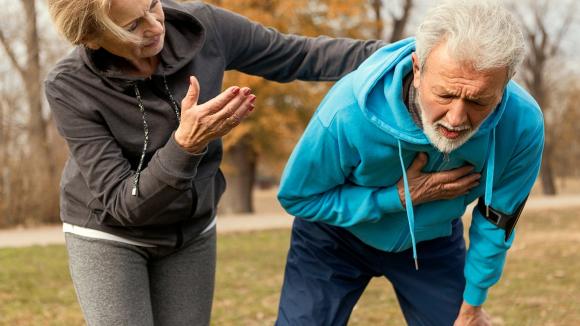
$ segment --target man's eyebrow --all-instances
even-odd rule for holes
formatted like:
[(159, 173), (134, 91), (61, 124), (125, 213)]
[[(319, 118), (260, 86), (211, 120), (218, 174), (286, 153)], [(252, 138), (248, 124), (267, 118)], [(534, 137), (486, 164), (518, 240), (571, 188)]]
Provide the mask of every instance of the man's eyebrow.
[(494, 96), (492, 95), (484, 95), (480, 96), (472, 97), (474, 96), (469, 96), (465, 97), (469, 100), (480, 101), (488, 101), (492, 99), (493, 99)]
[(432, 89), (435, 92), (441, 94), (447, 94), (454, 95), (458, 92), (453, 91), (442, 86), (435, 85), (437, 86), (433, 86)]
[[(127, 27), (133, 23), (137, 20), (142, 18), (144, 15), (137, 17), (130, 20), (128, 23), (121, 25), (123, 27)], [(158, 0), (151, 0), (151, 2), (149, 6), (149, 10), (151, 10)]]
[[(473, 96), (467, 96), (466, 99), (470, 100), (481, 101), (485, 101), (493, 99), (494, 96), (490, 94), (481, 94), (483, 95)], [(441, 93), (455, 95), (458, 93), (456, 92), (441, 86), (433, 86), (431, 89), (437, 93)]]

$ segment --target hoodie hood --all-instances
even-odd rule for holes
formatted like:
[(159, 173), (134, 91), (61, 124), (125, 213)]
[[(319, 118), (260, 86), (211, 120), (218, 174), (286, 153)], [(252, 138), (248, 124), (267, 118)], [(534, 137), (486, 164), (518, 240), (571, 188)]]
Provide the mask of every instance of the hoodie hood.
[[(173, 74), (184, 67), (192, 61), (202, 47), (205, 41), (206, 29), (198, 19), (183, 10), (180, 5), (171, 1), (165, 1), (162, 3), (165, 16), (165, 27), (164, 46), (160, 54), (161, 61), (154, 74), (160, 76)], [(123, 58), (111, 54), (104, 49), (92, 50), (85, 47), (79, 48), (81, 58), (91, 71), (102, 77), (104, 81), (118, 91), (123, 91), (133, 86), (136, 81), (143, 80), (145, 77), (134, 77), (128, 76), (117, 67), (128, 64)]]
[[(174, 74), (192, 61), (204, 44), (206, 30), (198, 19), (182, 10), (175, 2), (163, 2), (163, 9), (165, 16), (164, 29), (165, 27), (164, 46), (160, 53), (160, 62), (154, 74), (162, 77), (165, 93), (170, 100), (170, 104), (175, 112), (177, 121), (180, 122), (180, 108), (167, 84), (166, 75)], [(93, 50), (86, 48), (81, 48), (81, 58), (91, 71), (98, 75), (113, 88), (122, 92), (132, 87), (135, 95), (142, 118), (144, 138), (140, 159), (134, 177), (133, 187), (131, 192), (133, 196), (138, 196), (140, 178), (149, 144), (150, 132), (147, 116), (139, 88), (138, 81), (145, 79), (144, 77), (136, 77), (128, 76), (118, 67), (127, 64), (125, 59), (114, 55), (103, 49)]]
[[(403, 87), (405, 78), (412, 70), (412, 54), (415, 50), (415, 38), (408, 38), (384, 47), (376, 52), (353, 73), (353, 92), (359, 107), (366, 118), (380, 129), (395, 138), (398, 151), (404, 186), (405, 207), (411, 238), (415, 268), (418, 269), (418, 262), (415, 235), (415, 222), (413, 205), (410, 193), (406, 171), (409, 162), (405, 162), (403, 158), (403, 149), (422, 151), (415, 145), (429, 145), (430, 143), (423, 131), (413, 120), (404, 101)], [(485, 172), (485, 204), (488, 208), (491, 203), (493, 192), (493, 179), (495, 163), (495, 129), (505, 109), (508, 98), (508, 86), (504, 91), (501, 102), (490, 115), (481, 124), (476, 134), (471, 137), (489, 137), (488, 153)]]
[[(429, 144), (429, 140), (412, 119), (404, 102), (403, 83), (406, 76), (412, 72), (412, 54), (415, 50), (415, 38), (408, 38), (381, 48), (365, 61), (353, 74), (353, 91), (360, 108), (367, 119), (390, 135), (405, 142), (425, 145)], [(477, 137), (488, 134), (496, 127), (504, 111), (508, 98), (507, 88), (512, 86), (508, 85), (504, 91), (501, 101), (491, 115), (485, 119), (473, 137)]]

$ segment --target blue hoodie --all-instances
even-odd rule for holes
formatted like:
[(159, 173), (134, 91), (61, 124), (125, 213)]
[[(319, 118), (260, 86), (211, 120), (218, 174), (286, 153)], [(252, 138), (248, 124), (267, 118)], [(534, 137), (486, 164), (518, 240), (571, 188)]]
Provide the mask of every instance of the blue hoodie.
[[(506, 214), (512, 214), (528, 195), (539, 172), (544, 139), (543, 122), (541, 111), (535, 101), (516, 82), (510, 81), (506, 87), (500, 104), (481, 125), (477, 133), (467, 142), (446, 157), (434, 147), (413, 120), (404, 102), (403, 80), (412, 70), (411, 54), (415, 51), (415, 40), (410, 38), (383, 47), (365, 61), (359, 68), (336, 83), (321, 103), (292, 154), (283, 174), (278, 199), (289, 214), (311, 221), (318, 221), (346, 228), (368, 245), (389, 252), (398, 252), (412, 248), (417, 263), (416, 243), (451, 235), (451, 221), (462, 216), (467, 205), (483, 195), (486, 205)], [(469, 233), (470, 241), (465, 268), (466, 287), (463, 300), (472, 305), (479, 306), (485, 301), (488, 289), (500, 279), (507, 251), (512, 244), (515, 231), (506, 242), (504, 231), (485, 219), (475, 208)], [(417, 205), (412, 205), (406, 178), (406, 170), (419, 152), (426, 152), (429, 158), (423, 172), (433, 172), (453, 169), (469, 164), (478, 172), (483, 173), (483, 182), (467, 194), (450, 200), (439, 200)], [(404, 178), (407, 207), (402, 207), (396, 184), (400, 178)]]

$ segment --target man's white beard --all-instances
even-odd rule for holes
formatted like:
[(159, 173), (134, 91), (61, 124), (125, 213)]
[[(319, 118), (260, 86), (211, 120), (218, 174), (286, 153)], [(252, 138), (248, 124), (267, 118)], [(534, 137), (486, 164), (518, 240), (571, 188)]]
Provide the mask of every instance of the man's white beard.
[[(423, 126), (423, 131), (432, 145), (441, 152), (448, 154), (461, 146), (469, 140), (478, 130), (479, 126), (475, 129), (469, 124), (458, 127), (451, 127), (448, 123), (441, 119), (433, 123), (427, 123), (423, 107), (421, 103), (418, 90), (416, 90), (415, 97), (415, 104), (418, 109)], [(437, 127), (442, 126), (451, 131), (462, 131), (457, 139), (451, 139), (447, 138), (437, 131)]]

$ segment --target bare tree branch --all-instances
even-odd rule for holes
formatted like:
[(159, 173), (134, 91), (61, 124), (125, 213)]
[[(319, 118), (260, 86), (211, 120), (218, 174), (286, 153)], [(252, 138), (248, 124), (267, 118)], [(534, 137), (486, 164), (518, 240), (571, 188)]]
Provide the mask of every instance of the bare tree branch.
[(405, 27), (406, 27), (411, 11), (413, 7), (413, 0), (404, 0), (403, 11), (402, 15), (396, 19), (395, 14), (391, 13), (393, 20), (393, 27), (390, 38), (390, 42), (394, 42), (398, 40), (402, 39)]
[(563, 38), (568, 31), (571, 25), (575, 18), (576, 10), (577, 6), (577, 2), (573, 2), (572, 7), (568, 12), (561, 27), (554, 38), (554, 42), (552, 43), (556, 46), (552, 48), (551, 55), (554, 56), (559, 52), (560, 48)]
[[(553, 9), (554, 2), (544, 0), (540, 1), (535, 0), (529, 8), (532, 19), (528, 25), (523, 18), (522, 9), (514, 11), (521, 23), (529, 50), (528, 54), (524, 62), (524, 70), (521, 76), (526, 87), (538, 103), (544, 113), (551, 111), (556, 120), (561, 118), (561, 114), (553, 108), (558, 106), (551, 105), (553, 100), (557, 98), (557, 85), (550, 81), (557, 79), (550, 69), (550, 62), (560, 53), (562, 46), (562, 42), (575, 18), (576, 10), (576, 4), (566, 10), (568, 11), (563, 19), (555, 21), (548, 18), (549, 9)], [(556, 193), (556, 185), (554, 180), (555, 172), (553, 163), (554, 143), (558, 128), (554, 128), (554, 122), (547, 118), (546, 123), (544, 153), (542, 160), (541, 182), (544, 194), (552, 195)], [(558, 27), (554, 32), (554, 25)]]
[(16, 58), (16, 56), (10, 45), (2, 32), (1, 28), (0, 31), (0, 43), (1, 43), (11, 62), (14, 67), (22, 76), (26, 76), (26, 72), (25, 69), (21, 66)]

